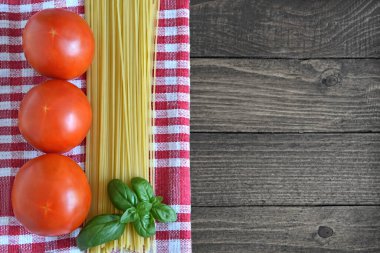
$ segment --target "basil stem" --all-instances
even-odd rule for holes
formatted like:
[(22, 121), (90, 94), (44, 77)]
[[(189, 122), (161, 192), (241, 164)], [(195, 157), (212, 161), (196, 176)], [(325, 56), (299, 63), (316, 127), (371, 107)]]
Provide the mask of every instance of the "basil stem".
[(163, 197), (161, 196), (156, 196), (151, 199), (151, 203), (154, 205), (158, 203), (161, 203), (163, 201)]
[(120, 219), (120, 222), (123, 223), (127, 223), (136, 221), (139, 217), (135, 207), (131, 207), (125, 211), (122, 215)]

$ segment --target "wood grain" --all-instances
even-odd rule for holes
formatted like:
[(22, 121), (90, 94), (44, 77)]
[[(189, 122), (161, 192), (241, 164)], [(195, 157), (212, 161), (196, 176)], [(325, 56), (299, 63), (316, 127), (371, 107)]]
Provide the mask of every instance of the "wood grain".
[(192, 206), (240, 206), (263, 205), (380, 205), (380, 134), (230, 134), (208, 133), (192, 133), (191, 138), (191, 160)]
[(349, 57), (353, 58), (360, 57), (380, 57), (380, 1), (374, 0), (324, 0), (314, 1), (294, 0), (290, 1), (274, 0), (191, 0), (191, 53), (193, 57), (215, 57), (234, 56), (272, 58), (294, 58)]
[(201, 252), (315, 253), (380, 252), (380, 58), (380, 0), (321, 0), (315, 1), (293, 0), (191, 0), (191, 26), (192, 86), (191, 90), (192, 108), (191, 130), (192, 236), (194, 252)]
[[(199, 253), (228, 253), (232, 252), (247, 253), (276, 253), (280, 252), (299, 253), (327, 253), (331, 252), (338, 253), (361, 252), (365, 253), (374, 252), (380, 252), (380, 207), (359, 207), (238, 207), (220, 208), (196, 207), (192, 209), (192, 221), (193, 251)], [(328, 229), (332, 229), (332, 235), (325, 233)]]
[(341, 132), (363, 132), (380, 131), (380, 59), (328, 60), (301, 60), (245, 59), (192, 59), (192, 86), (191, 90), (192, 108), (191, 132)]

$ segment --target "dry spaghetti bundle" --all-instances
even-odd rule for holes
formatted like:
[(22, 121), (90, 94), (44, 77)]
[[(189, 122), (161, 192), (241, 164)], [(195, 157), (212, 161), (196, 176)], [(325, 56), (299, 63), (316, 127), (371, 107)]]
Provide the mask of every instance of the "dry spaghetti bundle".
[[(117, 212), (112, 205), (107, 196), (107, 183), (112, 179), (117, 178), (129, 183), (132, 177), (141, 177), (153, 182), (153, 170), (151, 164), (153, 153), (150, 147), (153, 142), (152, 125), (153, 111), (152, 91), (155, 56), (155, 34), (159, 0), (97, 1), (86, 0), (85, 16), (93, 31), (96, 45), (94, 61), (87, 74), (87, 94), (93, 110), (93, 125), (87, 138), (86, 149), (86, 171), (91, 187), (93, 198), (88, 219), (98, 214)], [(151, 238), (145, 239), (137, 234), (129, 223), (121, 239), (90, 249), (90, 252), (108, 252), (114, 249), (142, 252), (148, 249), (152, 242)]]

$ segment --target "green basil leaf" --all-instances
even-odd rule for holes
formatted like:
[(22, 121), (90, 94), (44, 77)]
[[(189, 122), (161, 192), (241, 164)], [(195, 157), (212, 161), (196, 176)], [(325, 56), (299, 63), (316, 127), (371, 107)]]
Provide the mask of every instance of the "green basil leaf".
[(148, 181), (144, 179), (139, 177), (136, 177), (131, 180), (132, 187), (135, 192), (137, 196), (140, 201), (144, 201), (149, 202), (154, 195), (153, 189), (149, 182)]
[(131, 207), (136, 206), (137, 202), (137, 197), (135, 193), (122, 181), (118, 179), (112, 179), (108, 184), (108, 194), (112, 203), (118, 209), (124, 211), (130, 208)]
[(139, 202), (137, 205), (136, 210), (139, 216), (142, 217), (147, 214), (149, 214), (150, 211), (152, 207), (152, 204), (148, 202)]
[(138, 215), (135, 207), (131, 207), (125, 211), (122, 215), (120, 219), (120, 222), (123, 223), (127, 223), (136, 221), (139, 217)]
[(148, 213), (147, 213), (142, 216), (140, 216), (140, 219), (139, 219), (133, 223), (136, 231), (139, 235), (146, 238), (154, 235), (156, 231), (155, 226), (155, 222), (153, 216)]
[(161, 196), (155, 196), (157, 197), (153, 197), (150, 202), (154, 205), (162, 202), (163, 201), (163, 197)]
[(96, 246), (120, 238), (125, 228), (125, 224), (120, 223), (120, 215), (99, 215), (91, 219), (80, 232), (77, 238), (77, 243), (78, 247), (82, 250), (86, 250), (88, 248)]
[(151, 212), (154, 218), (159, 221), (162, 222), (174, 222), (177, 220), (177, 216), (175, 212), (170, 206), (160, 203), (153, 205)]

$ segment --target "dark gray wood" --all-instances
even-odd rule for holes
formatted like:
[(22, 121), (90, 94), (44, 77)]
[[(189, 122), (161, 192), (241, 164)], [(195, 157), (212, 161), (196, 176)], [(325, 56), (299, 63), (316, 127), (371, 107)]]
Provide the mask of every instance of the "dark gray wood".
[(191, 90), (192, 108), (191, 132), (311, 132), (380, 131), (380, 60), (376, 59), (336, 60), (304, 60), (242, 59), (192, 59), (192, 85)]
[[(197, 207), (192, 208), (192, 221), (193, 253), (229, 253), (233, 252), (240, 253), (250, 253), (254, 252), (261, 253), (326, 253), (330, 252), (339, 253), (353, 252), (358, 253), (380, 252), (380, 207), (359, 207), (237, 207), (221, 208)], [(328, 228), (333, 230), (333, 234), (326, 238), (320, 236), (318, 231)]]
[(259, 205), (349, 205), (380, 204), (380, 134), (244, 134), (192, 133), (191, 138), (191, 162), (192, 206), (236, 206)]
[(279, 58), (279, 57), (292, 58), (349, 57), (380, 57), (380, 1), (376, 0), (320, 0), (316, 1), (294, 0), (288, 1), (276, 0), (191, 0), (191, 53), (193, 57), (237, 56), (250, 57)]
[(204, 252), (313, 253), (380, 252), (380, 132), (380, 78), (380, 53), (380, 0), (321, 0), (315, 1), (293, 0), (191, 0), (192, 118), (191, 125), (192, 231), (194, 253)]

